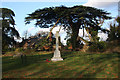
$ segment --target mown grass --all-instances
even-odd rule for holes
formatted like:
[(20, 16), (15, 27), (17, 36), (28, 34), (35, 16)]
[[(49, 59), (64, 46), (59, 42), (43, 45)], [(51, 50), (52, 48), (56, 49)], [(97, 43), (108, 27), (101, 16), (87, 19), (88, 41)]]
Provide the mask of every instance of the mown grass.
[(74, 52), (61, 52), (63, 60), (64, 61), (54, 62), (47, 62), (46, 59), (50, 59), (49, 60), (52, 58), (53, 54), (43, 54), (37, 55), (39, 54), (31, 55), (27, 55), (27, 61), (23, 63), (22, 62), (20, 58), (13, 58), (10, 56), (4, 56), (2, 59), (3, 63), (2, 67), (3, 71), (3, 78), (118, 78), (119, 71), (118, 67), (119, 68), (120, 57), (120, 53), (106, 53), (108, 54), (103, 53), (97, 54), (99, 53), (92, 53)]

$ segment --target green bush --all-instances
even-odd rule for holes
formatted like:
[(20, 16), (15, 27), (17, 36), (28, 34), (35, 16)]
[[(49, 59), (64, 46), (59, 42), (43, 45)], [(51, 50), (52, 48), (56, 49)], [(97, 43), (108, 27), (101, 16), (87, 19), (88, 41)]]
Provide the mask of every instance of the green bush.
[(23, 52), (25, 50), (23, 48), (19, 48), (18, 50), (19, 52)]
[(2, 49), (2, 52), (6, 52), (15, 51), (15, 48), (6, 48)]
[(68, 50), (68, 46), (65, 46), (64, 49), (67, 50)]
[(33, 54), (37, 51), (34, 49), (26, 49), (22, 52), (25, 54)]
[(101, 52), (105, 51), (107, 47), (106, 42), (102, 41), (98, 42), (92, 42), (89, 48), (89, 51), (94, 52)]

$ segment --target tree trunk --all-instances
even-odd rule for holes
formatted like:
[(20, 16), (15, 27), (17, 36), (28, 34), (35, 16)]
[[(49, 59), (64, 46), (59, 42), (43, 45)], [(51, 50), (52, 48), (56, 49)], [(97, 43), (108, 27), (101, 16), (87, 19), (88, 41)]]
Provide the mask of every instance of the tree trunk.
[(84, 32), (84, 26), (83, 29), (83, 36), (84, 38), (84, 34), (85, 30)]
[(79, 26), (74, 25), (73, 27), (72, 25), (72, 34), (71, 39), (72, 49), (75, 50), (77, 46), (76, 47), (77, 43), (77, 39), (79, 31)]

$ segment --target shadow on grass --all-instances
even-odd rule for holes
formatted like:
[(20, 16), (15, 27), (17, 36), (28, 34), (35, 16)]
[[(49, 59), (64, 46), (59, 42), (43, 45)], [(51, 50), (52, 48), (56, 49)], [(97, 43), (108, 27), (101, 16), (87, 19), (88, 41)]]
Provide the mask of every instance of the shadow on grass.
[(45, 54), (43, 55), (33, 55), (27, 56), (26, 61), (22, 62), (22, 59), (20, 57), (16, 58), (8, 57), (3, 57), (2, 60), (3, 58), (2, 62), (2, 66), (3, 70), (2, 68), (3, 72), (11, 70), (14, 70), (25, 67), (35, 64), (39, 62), (41, 64), (45, 62), (45, 60), (51, 58), (52, 54)]
[[(50, 59), (49, 60), (53, 57), (53, 53), (51, 54), (47, 54), (33, 55), (27, 55), (26, 57), (26, 61), (21, 62), (23, 61), (22, 60), (19, 56), (19, 58), (13, 58), (9, 56), (3, 57), (2, 56), (3, 61), (2, 59), (2, 64), (3, 70), (2, 68), (3, 72), (5, 72), (10, 70), (14, 70), (25, 67), (36, 64), (37, 63), (39, 63), (41, 65), (45, 63), (46, 63), (46, 59)], [(63, 54), (61, 54), (64, 60), (65, 59), (68, 57), (70, 57), (70, 53), (71, 54), (73, 53), (65, 52), (60, 52)], [(71, 56), (72, 58), (72, 55)]]
[[(113, 53), (109, 54), (101, 54), (103, 55), (99, 54), (101, 56), (94, 58), (96, 57), (92, 58), (91, 56), (91, 59), (93, 59), (92, 63), (94, 64), (95, 63), (97, 65), (101, 64), (99, 63), (104, 63), (106, 61), (114, 61), (114, 59), (119, 58), (120, 58), (120, 53)], [(115, 63), (116, 63), (116, 62), (112, 62)], [(120, 61), (116, 61), (118, 62)], [(90, 59), (89, 58), (89, 60), (90, 60)]]
[[(120, 62), (119, 64), (120, 60), (120, 53), (116, 52), (115, 53), (100, 55), (102, 54), (98, 54), (101, 56), (97, 57), (94, 57), (90, 56), (92, 57), (88, 60), (92, 62), (90, 63), (96, 66), (98, 66), (95, 70), (95, 72), (91, 73), (89, 72), (85, 74), (84, 73), (88, 71), (86, 70), (89, 69), (93, 67), (91, 64), (91, 66), (87, 66), (85, 69), (80, 72), (80, 74), (84, 74), (82, 77), (85, 78), (95, 78), (97, 74), (102, 72), (103, 70), (104, 72), (105, 65), (112, 64), (111, 66), (115, 66), (116, 64), (119, 65), (115, 67), (119, 68), (120, 66)], [(106, 78), (109, 77), (110, 78), (109, 74), (108, 77), (106, 74)], [(117, 73), (119, 76), (120, 71)], [(117, 60), (115, 59), (118, 58)], [(103, 77), (105, 78), (104, 75)], [(94, 59), (93, 60), (93, 58), (94, 58)], [(118, 68), (118, 70), (119, 70), (119, 69)], [(117, 72), (117, 71), (116, 70), (116, 72)]]
[[(117, 58), (118, 56), (118, 54), (114, 53), (116, 54), (105, 54), (101, 56), (101, 54), (81, 54), (77, 56), (78, 57), (78, 56), (82, 58), (77, 58), (79, 59), (83, 59), (84, 60), (84, 64), (83, 65), (81, 61), (76, 62), (76, 63), (71, 60), (72, 58), (76, 58), (76, 57), (75, 55), (67, 53), (68, 52), (66, 52), (62, 54), (62, 57), (65, 58), (65, 60), (67, 61), (63, 62), (62, 63), (65, 63), (59, 67), (55, 66), (49, 67), (49, 66), (46, 68), (44, 67), (39, 71), (29, 76), (34, 76), (38, 74), (41, 74), (41, 76), (44, 75), (40, 73), (46, 73), (47, 71), (50, 72), (50, 71), (54, 73), (56, 73), (56, 77), (72, 77), (69, 75), (73, 73), (71, 72), (75, 70), (77, 73), (75, 76), (75, 78), (79, 78), (80, 75), (83, 74), (82, 77), (83, 78), (93, 78), (93, 80), (94, 80), (94, 79), (99, 72), (100, 74), (102, 70), (103, 72), (103, 70), (105, 66), (105, 65), (102, 64), (108, 64), (106, 63), (104, 62), (108, 61), (110, 61), (112, 58), (114, 62), (114, 58)], [(72, 70), (67, 70), (69, 71), (64, 70), (64, 66), (72, 67), (72, 69), (75, 65), (76, 68), (76, 65), (82, 65), (80, 66), (87, 64), (89, 63), (91, 65), (87, 66), (86, 67), (86, 68), (80, 71), (76, 71), (78, 70), (80, 70), (75, 68)], [(92, 73), (90, 72), (86, 73), (89, 68), (90, 70), (93, 66), (92, 65), (99, 66), (94, 70), (96, 71)], [(59, 68), (63, 68), (62, 73), (59, 73)], [(85, 56), (87, 56), (92, 56), (89, 58)], [(92, 58), (91, 62), (89, 62), (91, 58)], [(57, 69), (56, 72), (53, 71), (56, 69)], [(112, 62), (114, 66), (115, 63)], [(47, 74), (45, 74), (49, 76), (47, 77), (51, 77)], [(67, 59), (68, 57), (69, 59), (68, 61)], [(57, 63), (54, 65), (58, 65)], [(98, 57), (95, 56), (98, 55)], [(59, 65), (60, 63), (61, 65), (61, 63), (60, 61)], [(110, 62), (107, 63), (109, 64)], [(70, 66), (73, 65), (74, 65), (74, 66)], [(93, 59), (94, 58), (96, 59)]]
[[(48, 75), (48, 77), (50, 77), (49, 74), (46, 72), (53, 72), (54, 75), (55, 73), (55, 77), (65, 77), (65, 73), (68, 77), (72, 77), (69, 75), (73, 73), (71, 72), (75, 70), (77, 73), (75, 74), (75, 78), (79, 78), (80, 75), (83, 74), (82, 77), (85, 78), (95, 78), (97, 74), (101, 72), (101, 70), (102, 72), (104, 67), (103, 63), (104, 64), (110, 63), (117, 64), (113, 62), (115, 61), (114, 59), (118, 57), (120, 58), (120, 53), (103, 54), (82, 54), (79, 52), (78, 54), (71, 52), (61, 52), (62, 58), (65, 60), (62, 62), (49, 62), (51, 63), (46, 62), (46, 59), (51, 59), (53, 55), (53, 52), (52, 54), (36, 55), (31, 56), (27, 56), (27, 62), (26, 64), (22, 64), (19, 58), (17, 59), (13, 59), (13, 61), (8, 57), (4, 57), (3, 63), (3, 67), (6, 67), (4, 68), (3, 68), (3, 72), (9, 71), (10, 70), (14, 70), (22, 68), (25, 68), (27, 71), (34, 70), (34, 68), (38, 66), (41, 68), (35, 69), (36, 70), (38, 71), (36, 71), (32, 74), (28, 75), (28, 77), (31, 76), (29, 77), (33, 76), (37, 76), (37, 74), (38, 76), (39, 77)], [(96, 71), (92, 73), (88, 72), (89, 73), (86, 73), (88, 69), (89, 69), (93, 67), (92, 65), (98, 66), (96, 69), (95, 68)], [(74, 70), (70, 70), (66, 71), (65, 68), (66, 70), (65, 66), (72, 67), (73, 69)], [(84, 65), (86, 66), (84, 69), (78, 70), (80, 69), (75, 66), (81, 66)], [(58, 68), (62, 68), (62, 72), (60, 73), (59, 71), (61, 70)], [(85, 65), (89, 63), (89, 64), (91, 64), (88, 66)], [(106, 63), (104, 62), (109, 61)], [(45, 73), (47, 74), (42, 74)], [(9, 63), (10, 61), (10, 65)], [(98, 65), (100, 65), (99, 67)], [(74, 59), (76, 60), (73, 60)], [(119, 60), (120, 62), (120, 59)], [(59, 65), (61, 66), (58, 66)], [(39, 74), (41, 75), (39, 75), (38, 74)]]

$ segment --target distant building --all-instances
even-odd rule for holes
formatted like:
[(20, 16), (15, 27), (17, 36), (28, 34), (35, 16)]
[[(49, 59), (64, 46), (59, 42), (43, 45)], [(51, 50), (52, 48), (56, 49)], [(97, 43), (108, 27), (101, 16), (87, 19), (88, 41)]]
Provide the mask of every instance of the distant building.
[[(23, 38), (23, 40), (19, 45), (19, 47), (22, 47), (24, 49), (30, 49), (43, 50), (47, 50), (51, 47), (53, 47), (53, 44), (55, 44), (55, 39), (56, 38), (52, 37), (52, 42), (50, 43), (53, 43), (52, 46), (51, 46), (47, 43), (44, 42), (44, 40), (47, 40), (48, 43), (49, 42), (49, 38), (47, 39), (46, 38), (46, 36), (33, 36), (29, 37), (29, 38), (24, 40)], [(42, 45), (45, 44), (47, 45)], [(37, 47), (36, 48), (36, 46), (37, 46)]]

